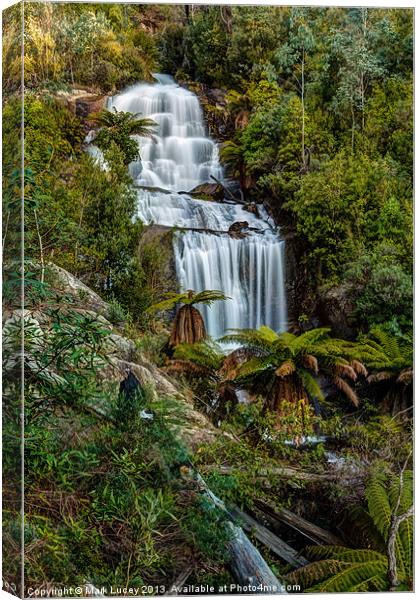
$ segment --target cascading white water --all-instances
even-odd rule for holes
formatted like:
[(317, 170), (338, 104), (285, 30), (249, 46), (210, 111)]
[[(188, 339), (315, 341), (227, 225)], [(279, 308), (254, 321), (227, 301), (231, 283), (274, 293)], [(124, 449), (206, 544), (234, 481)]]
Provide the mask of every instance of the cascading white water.
[[(223, 180), (223, 170), (219, 162), (217, 144), (206, 135), (202, 110), (197, 97), (192, 93), (176, 84), (168, 75), (156, 75), (157, 84), (140, 83), (132, 86), (122, 93), (110, 99), (109, 108), (133, 112), (152, 119), (158, 124), (154, 139), (139, 137), (141, 160), (131, 164), (129, 168), (138, 189), (138, 215), (144, 223), (184, 228), (174, 236), (174, 249), (177, 274), (181, 289), (200, 291), (207, 289), (222, 290), (231, 299), (201, 308), (208, 333), (217, 339), (231, 328), (258, 327), (264, 324), (279, 332), (287, 327), (286, 301), (284, 287), (284, 243), (263, 209), (260, 219), (237, 204), (227, 204), (194, 199), (187, 193), (199, 184), (211, 181), (211, 176)], [(243, 237), (233, 237), (227, 233), (231, 225), (239, 221), (247, 221), (250, 228)]]

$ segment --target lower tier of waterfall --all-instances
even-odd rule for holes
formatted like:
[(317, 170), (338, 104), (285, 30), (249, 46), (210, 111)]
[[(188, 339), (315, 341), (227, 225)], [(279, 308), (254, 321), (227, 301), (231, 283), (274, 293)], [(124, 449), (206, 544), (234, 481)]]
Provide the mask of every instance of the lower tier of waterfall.
[(177, 273), (181, 288), (194, 290), (215, 289), (223, 291), (230, 299), (209, 307), (205, 306), (201, 308), (209, 334), (214, 337), (220, 337), (230, 328), (257, 328), (265, 324), (277, 331), (286, 329), (286, 302), (283, 282), (284, 244), (275, 233), (252, 233), (241, 239), (233, 238), (229, 235), (219, 235), (189, 231), (176, 235), (174, 242)]

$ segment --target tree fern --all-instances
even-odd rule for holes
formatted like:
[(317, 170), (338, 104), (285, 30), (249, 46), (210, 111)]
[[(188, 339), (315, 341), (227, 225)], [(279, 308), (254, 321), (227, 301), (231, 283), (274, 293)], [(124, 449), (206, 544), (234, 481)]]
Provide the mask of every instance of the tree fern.
[(317, 328), (298, 335), (288, 332), (277, 333), (268, 327), (264, 326), (256, 329), (233, 330), (221, 340), (225, 342), (233, 342), (243, 346), (242, 363), (236, 369), (236, 381), (256, 387), (256, 391), (267, 395), (267, 406), (274, 410), (281, 400), (308, 397), (322, 401), (324, 396), (320, 387), (314, 376), (321, 372), (356, 406), (358, 401), (355, 391), (343, 378), (349, 379), (354, 382), (360, 374), (364, 375), (366, 371), (360, 361), (353, 367), (350, 361), (356, 360), (351, 352), (351, 343), (329, 337), (330, 328)]
[[(396, 514), (403, 514), (412, 506), (413, 483), (411, 471), (405, 471), (402, 477), (402, 486), (400, 486), (400, 477), (393, 476), (390, 481), (381, 473), (375, 473), (367, 483), (365, 496), (368, 510), (364, 512), (364, 530), (369, 531), (367, 526), (370, 520), (371, 533), (376, 545), (376, 532), (380, 535), (383, 551), (370, 549), (356, 549), (337, 546), (319, 546), (307, 548), (306, 555), (315, 561), (289, 574), (288, 581), (301, 584), (305, 592), (385, 591), (390, 588), (388, 556), (385, 551), (390, 534), (391, 518), (394, 513), (399, 498), (399, 506)], [(399, 588), (406, 590), (411, 588), (412, 570), (413, 520), (411, 516), (400, 524), (395, 547)], [(352, 516), (359, 526), (360, 511), (352, 511)]]
[(225, 300), (229, 298), (222, 292), (217, 290), (205, 290), (200, 292), (196, 292), (192, 290), (188, 290), (185, 292), (178, 293), (170, 292), (165, 294), (166, 299), (151, 306), (147, 310), (147, 312), (154, 312), (167, 310), (172, 308), (178, 304), (187, 305), (203, 304), (210, 305), (219, 300)]

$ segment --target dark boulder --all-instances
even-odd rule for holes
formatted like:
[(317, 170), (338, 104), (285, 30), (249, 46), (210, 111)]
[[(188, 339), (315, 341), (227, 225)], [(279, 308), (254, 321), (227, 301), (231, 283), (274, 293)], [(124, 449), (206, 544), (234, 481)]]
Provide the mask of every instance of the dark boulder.
[(254, 215), (258, 218), (260, 217), (258, 207), (256, 203), (254, 202), (252, 202), (247, 204), (242, 208), (247, 211)]
[(321, 322), (332, 328), (333, 335), (346, 338), (351, 338), (355, 336), (354, 321), (352, 317), (355, 307), (351, 292), (347, 285), (341, 284), (330, 289), (319, 298), (317, 306), (317, 312), (320, 318)]
[(204, 183), (197, 186), (187, 193), (191, 196), (196, 199), (215, 201), (219, 201), (223, 200), (224, 196), (224, 189), (222, 185), (218, 183)]
[(246, 220), (241, 222), (234, 222), (229, 228), (228, 232), (231, 237), (238, 238), (242, 238), (246, 236), (247, 234), (243, 232), (244, 228), (245, 230), (249, 228), (249, 224)]

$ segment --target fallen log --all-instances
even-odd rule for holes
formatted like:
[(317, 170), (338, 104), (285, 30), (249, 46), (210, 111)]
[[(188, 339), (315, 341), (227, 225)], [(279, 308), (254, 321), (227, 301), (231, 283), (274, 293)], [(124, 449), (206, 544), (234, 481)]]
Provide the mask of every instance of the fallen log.
[(250, 593), (259, 591), (272, 594), (286, 593), (284, 585), (281, 584), (257, 549), (250, 541), (242, 529), (242, 528), (232, 523), (231, 517), (224, 504), (209, 488), (199, 473), (195, 473), (195, 478), (201, 490), (209, 497), (213, 504), (224, 512), (228, 518), (228, 526), (232, 533), (232, 537), (228, 543), (228, 547), (230, 556), (229, 566), (237, 582), (240, 586), (251, 586), (246, 591)]
[[(331, 474), (327, 473), (324, 474), (312, 473), (289, 467), (273, 467), (271, 468), (263, 468), (255, 473), (256, 478), (268, 479), (272, 476), (280, 476), (288, 478), (293, 478), (304, 481), (313, 482), (331, 480)], [(229, 465), (206, 465), (205, 470), (218, 470), (220, 474), (228, 475), (235, 472), (235, 468)]]
[(232, 516), (240, 519), (240, 523), (247, 532), (251, 532), (255, 537), (259, 541), (263, 544), (283, 560), (297, 568), (302, 567), (308, 564), (308, 561), (295, 550), (268, 529), (257, 522), (254, 518), (235, 507), (235, 508), (229, 511)]
[(287, 509), (280, 507), (274, 507), (268, 503), (257, 499), (256, 506), (264, 516), (268, 517), (269, 521), (285, 524), (306, 537), (317, 545), (329, 545), (342, 546), (347, 545), (339, 537), (328, 531), (308, 521), (302, 517), (294, 513)]
[[(332, 482), (338, 480), (346, 486), (354, 485), (358, 483), (363, 479), (362, 475), (357, 474), (350, 472), (343, 472), (342, 470), (328, 471), (321, 473), (315, 473), (304, 471), (294, 467), (284, 466), (278, 467), (264, 467), (258, 470), (253, 474), (256, 479), (269, 480), (274, 477), (280, 477), (294, 479), (301, 481), (314, 482)], [(229, 475), (236, 472), (237, 468), (227, 465), (222, 465), (210, 464), (202, 468), (207, 471), (216, 470), (221, 474)]]

